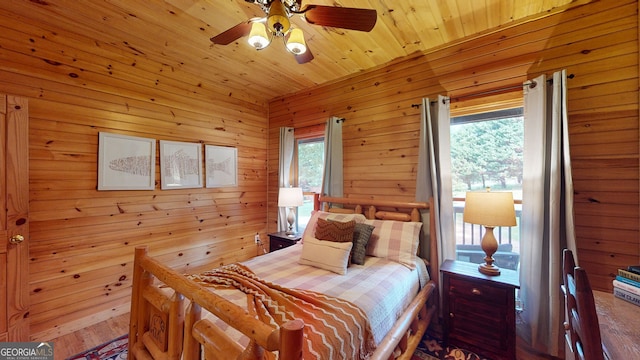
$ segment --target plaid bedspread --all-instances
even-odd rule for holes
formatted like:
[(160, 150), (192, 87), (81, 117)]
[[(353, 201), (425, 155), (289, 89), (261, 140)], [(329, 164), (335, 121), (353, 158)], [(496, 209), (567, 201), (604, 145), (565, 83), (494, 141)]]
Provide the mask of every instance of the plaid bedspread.
[[(365, 312), (371, 325), (376, 343), (378, 345), (429, 278), (424, 262), (416, 257), (416, 267), (413, 271), (396, 262), (376, 257), (366, 257), (364, 266), (352, 264), (345, 275), (339, 275), (326, 270), (299, 264), (298, 261), (303, 245), (298, 244), (242, 262), (261, 278), (284, 287), (313, 291), (321, 293), (348, 301), (356, 305)], [(228, 291), (224, 296), (228, 299), (233, 299), (234, 295)]]
[(375, 342), (368, 319), (361, 309), (348, 301), (313, 291), (288, 288), (263, 280), (242, 264), (233, 264), (195, 275), (189, 277), (206, 285), (218, 288), (235, 289), (242, 291), (248, 300), (247, 306), (251, 307), (262, 321), (268, 324), (279, 325), (294, 319), (302, 319), (305, 324), (305, 345), (303, 349), (304, 358), (331, 359), (367, 359), (375, 348)]

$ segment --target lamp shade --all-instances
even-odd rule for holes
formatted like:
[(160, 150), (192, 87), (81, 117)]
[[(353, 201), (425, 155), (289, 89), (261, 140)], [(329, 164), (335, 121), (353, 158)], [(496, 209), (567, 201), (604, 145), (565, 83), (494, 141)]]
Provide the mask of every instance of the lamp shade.
[(286, 45), (287, 49), (294, 54), (298, 55), (302, 54), (306, 52), (306, 46), (303, 33), (301, 29), (291, 29)]
[(463, 216), (463, 221), (469, 223), (492, 227), (501, 226), (516, 226), (516, 220), (513, 196), (512, 192), (492, 192), (487, 191), (483, 192), (467, 192)]
[(290, 27), (290, 23), (288, 15), (284, 4), (279, 0), (273, 0), (269, 7), (269, 11), (267, 19), (267, 24), (270, 31), (276, 34), (281, 35), (285, 34), (289, 31)]
[(266, 28), (264, 24), (255, 21), (252, 25), (250, 33), (248, 40), (249, 44), (259, 50), (264, 48), (270, 44), (270, 39), (267, 34)]
[(303, 192), (301, 188), (297, 187), (292, 187), (288, 188), (280, 188), (279, 192), (278, 201), (278, 207), (295, 207), (303, 205), (304, 199)]

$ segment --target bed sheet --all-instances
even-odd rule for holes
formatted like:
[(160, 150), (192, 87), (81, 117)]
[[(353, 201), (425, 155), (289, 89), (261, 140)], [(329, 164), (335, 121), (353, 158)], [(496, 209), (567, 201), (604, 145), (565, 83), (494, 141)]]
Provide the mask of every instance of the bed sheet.
[[(381, 258), (367, 257), (363, 266), (352, 264), (345, 275), (339, 275), (329, 271), (297, 263), (302, 249), (303, 244), (297, 244), (292, 246), (242, 262), (258, 276), (270, 282), (287, 287), (319, 292), (351, 302), (361, 308), (368, 317), (376, 343), (378, 345), (421, 288), (428, 280), (428, 275), (424, 262), (416, 256), (416, 269), (412, 270), (401, 264)], [(214, 290), (220, 295), (246, 309), (246, 296), (237, 290)], [(247, 342), (243, 335), (216, 318), (216, 323), (232, 338), (242, 344)]]

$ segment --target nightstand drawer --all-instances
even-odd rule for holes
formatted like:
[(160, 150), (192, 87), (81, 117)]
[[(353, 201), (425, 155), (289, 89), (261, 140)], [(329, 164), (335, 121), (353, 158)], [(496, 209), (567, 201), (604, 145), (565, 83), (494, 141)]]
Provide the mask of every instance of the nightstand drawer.
[(452, 276), (449, 281), (449, 292), (454, 293), (459, 297), (463, 297), (475, 301), (484, 302), (492, 304), (502, 304), (506, 303), (509, 289), (497, 287), (491, 284), (484, 284), (480, 282), (456, 277)]
[(288, 240), (278, 239), (271, 239), (270, 242), (270, 251), (273, 251), (288, 247), (294, 244), (294, 242)]
[(448, 307), (449, 339), (455, 343), (463, 342), (468, 343), (469, 339), (473, 339), (490, 347), (496, 349), (503, 349), (506, 347), (504, 333), (508, 331), (508, 327), (504, 320), (507, 316), (505, 308), (500, 306), (492, 306), (488, 303), (469, 300), (463, 297), (456, 297), (455, 294), (450, 294)]
[(295, 244), (301, 239), (301, 234), (297, 234), (293, 236), (286, 235), (286, 232), (280, 232), (268, 234), (269, 238), (269, 251), (271, 252), (285, 248)]

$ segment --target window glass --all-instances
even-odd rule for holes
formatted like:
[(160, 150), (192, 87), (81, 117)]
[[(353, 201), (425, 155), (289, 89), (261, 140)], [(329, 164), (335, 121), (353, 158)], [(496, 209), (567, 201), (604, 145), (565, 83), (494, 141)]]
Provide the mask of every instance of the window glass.
[[(324, 161), (324, 137), (319, 138), (301, 139), (297, 141), (297, 158), (298, 180), (298, 186), (301, 187), (304, 193), (311, 192), (316, 193), (320, 193), (321, 189)], [(305, 195), (304, 205), (298, 208), (298, 228), (302, 231), (306, 226), (313, 210), (313, 196), (309, 195)]]
[(484, 227), (463, 222), (464, 198), (467, 191), (477, 191), (489, 187), (494, 191), (513, 191), (518, 226), (494, 228), (494, 234), (499, 244), (498, 252), (493, 256), (498, 267), (517, 270), (519, 264), (520, 242), (520, 219), (521, 213), (524, 128), (522, 108), (511, 109), (451, 118), (451, 144), (452, 178), (457, 259), (474, 263), (484, 263), (484, 253), (479, 246), (484, 232)]

